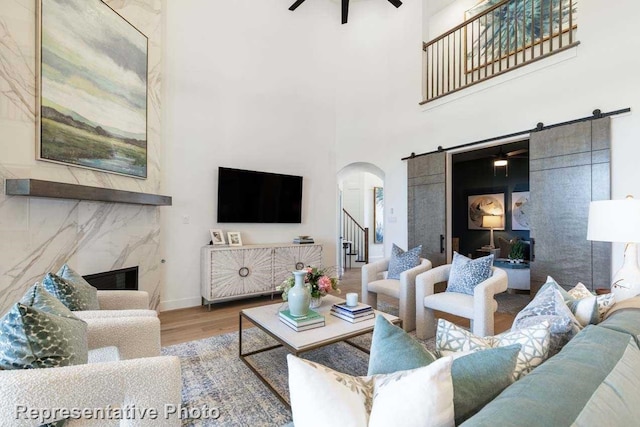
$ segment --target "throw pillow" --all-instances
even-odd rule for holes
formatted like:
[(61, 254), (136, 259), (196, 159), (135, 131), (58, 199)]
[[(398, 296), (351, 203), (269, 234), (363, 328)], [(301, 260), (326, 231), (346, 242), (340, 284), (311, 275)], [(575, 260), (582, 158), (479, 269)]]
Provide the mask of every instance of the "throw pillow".
[(97, 297), (97, 289), (88, 284), (77, 282), (72, 282), (49, 272), (42, 280), (42, 284), (45, 289), (63, 303), (68, 308), (72, 311), (91, 310), (98, 310), (99, 308)]
[(500, 251), (500, 258), (508, 258), (511, 251), (512, 245), (512, 241), (510, 240), (505, 239), (502, 237), (498, 237), (498, 244)]
[(23, 305), (34, 307), (45, 312), (56, 315), (74, 319), (78, 319), (64, 304), (44, 289), (44, 288), (40, 283), (36, 283), (31, 287), (21, 299), (20, 301)]
[(615, 298), (614, 294), (608, 294), (596, 296), (588, 290), (584, 284), (580, 282), (573, 288), (567, 291), (561, 286), (549, 275), (545, 284), (541, 287), (541, 291), (549, 287), (553, 287), (559, 291), (563, 297), (565, 302), (582, 327), (592, 324), (596, 324), (603, 320), (607, 312), (615, 302)]
[[(452, 369), (455, 421), (459, 424), (474, 414), (496, 396), (513, 381), (513, 375), (521, 345), (512, 345), (503, 348), (491, 349), (454, 359)], [(403, 370), (414, 369), (429, 365), (436, 358), (416, 340), (400, 328), (392, 324), (382, 316), (377, 317), (372, 340), (368, 375), (385, 374)]]
[(474, 352), (487, 349), (505, 347), (517, 344), (521, 345), (513, 375), (513, 379), (518, 379), (531, 371), (548, 357), (550, 342), (550, 323), (545, 321), (520, 330), (513, 331), (490, 337), (479, 337), (456, 325), (443, 319), (439, 319), (437, 328), (436, 341), (436, 348), (439, 356), (448, 356), (458, 352)]
[(422, 244), (406, 252), (393, 243), (388, 270), (387, 279), (400, 279), (400, 274), (405, 271), (420, 265), (420, 256), (422, 249)]
[(513, 375), (522, 346), (519, 344), (498, 348), (476, 352), (454, 359), (452, 366), (452, 377), (454, 393), (454, 408), (456, 425), (460, 424), (475, 414), (498, 395), (514, 381)]
[(550, 356), (555, 354), (574, 336), (580, 331), (581, 327), (579, 323), (567, 306), (561, 294), (554, 285), (546, 284), (536, 295), (534, 299), (522, 310), (517, 314), (512, 326), (512, 330), (516, 330), (526, 328), (544, 321), (548, 321), (550, 325), (551, 341)]
[[(597, 319), (592, 324), (600, 323), (604, 318), (609, 310), (615, 303), (615, 295), (612, 293), (595, 296), (597, 308)], [(589, 298), (593, 297), (593, 293), (590, 292), (583, 283), (579, 282), (576, 286), (567, 292), (572, 297), (579, 300), (585, 298)]]
[(56, 315), (21, 303), (16, 303), (0, 321), (0, 369), (23, 369), (57, 367), (87, 363), (88, 357), (87, 332), (87, 324), (74, 316), (68, 317)]
[(494, 254), (472, 260), (456, 252), (454, 252), (449, 278), (446, 290), (448, 292), (455, 292), (473, 295), (475, 287), (480, 283), (488, 279), (492, 274), (492, 267), (494, 259)]
[(95, 308), (86, 309), (89, 310), (99, 310), (99, 305), (97, 297), (97, 289), (88, 282), (78, 273), (65, 263), (56, 274), (58, 276), (66, 280), (78, 288), (82, 289), (87, 291), (89, 300), (88, 303)]
[(426, 366), (435, 360), (435, 356), (414, 339), (401, 328), (394, 325), (383, 316), (376, 316), (375, 326), (372, 337), (368, 370), (368, 375), (385, 374), (422, 367)]
[[(293, 422), (296, 427), (316, 426), (321, 427), (335, 425), (361, 427), (385, 427), (398, 424), (398, 420), (402, 418), (402, 425), (407, 427), (454, 426), (453, 389), (451, 374), (452, 357), (442, 358), (425, 367), (412, 370), (368, 377), (356, 377), (340, 373), (324, 366), (288, 354), (289, 384)], [(318, 410), (318, 401), (322, 401), (323, 409)]]

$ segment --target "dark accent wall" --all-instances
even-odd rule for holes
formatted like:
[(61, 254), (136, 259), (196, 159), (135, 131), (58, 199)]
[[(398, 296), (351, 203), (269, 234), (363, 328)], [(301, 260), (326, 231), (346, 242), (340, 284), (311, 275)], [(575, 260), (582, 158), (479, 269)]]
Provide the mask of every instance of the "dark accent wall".
[(529, 231), (511, 231), (511, 196), (512, 192), (529, 191), (529, 160), (525, 158), (510, 159), (508, 174), (506, 178), (504, 168), (498, 168), (494, 177), (493, 158), (485, 158), (460, 162), (456, 162), (454, 157), (452, 187), (452, 236), (460, 239), (460, 253), (464, 255), (473, 254), (475, 250), (489, 244), (490, 236), (490, 230), (468, 230), (468, 196), (483, 194), (505, 193), (505, 230), (494, 230), (494, 238), (495, 246), (498, 247), (498, 236), (508, 239), (518, 236), (525, 240), (529, 240)]

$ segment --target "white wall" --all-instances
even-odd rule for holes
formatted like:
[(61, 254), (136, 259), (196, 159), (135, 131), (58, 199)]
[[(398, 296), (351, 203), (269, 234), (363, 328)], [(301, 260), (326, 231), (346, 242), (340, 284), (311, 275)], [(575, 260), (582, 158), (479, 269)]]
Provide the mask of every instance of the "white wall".
[[(191, 0), (167, 3), (165, 124), (167, 192), (174, 195), (174, 206), (162, 220), (167, 237), (165, 309), (199, 303), (199, 248), (208, 241), (207, 229), (215, 227), (216, 167), (228, 166), (305, 175), (303, 224), (290, 226), (236, 225), (247, 243), (287, 241), (296, 234), (310, 234), (325, 245), (325, 263), (335, 265), (336, 208), (336, 172), (357, 161), (380, 166), (385, 175), (385, 250), (388, 254), (392, 243), (407, 246), (406, 162), (399, 160), (413, 152), (419, 153), (531, 128), (541, 121), (548, 124), (588, 116), (595, 107), (607, 111), (631, 106), (633, 113), (612, 119), (612, 195), (618, 199), (629, 193), (640, 194), (640, 168), (635, 167), (640, 150), (636, 141), (640, 132), (640, 83), (638, 79), (640, 39), (635, 32), (635, 17), (640, 14), (640, 4), (632, 0), (618, 0), (614, 6), (598, 0), (580, 0), (578, 48), (421, 107), (422, 35), (436, 33), (450, 24), (435, 18), (423, 29), (423, 1), (407, 0), (398, 10), (384, 1), (351, 1), (349, 24), (339, 25), (339, 2), (332, 1), (305, 2), (295, 13), (287, 10), (291, 2), (221, 1)], [(445, 21), (459, 16), (469, 1), (450, 2), (443, 0), (433, 7)], [(614, 246), (614, 271), (621, 259), (621, 247)], [(182, 224), (185, 215), (191, 223)]]
[[(412, 153), (429, 152), (441, 145), (446, 147), (531, 128), (538, 122), (549, 124), (590, 115), (595, 108), (607, 111), (631, 106), (632, 114), (615, 117), (612, 122), (612, 193), (614, 198), (621, 198), (628, 193), (640, 195), (640, 168), (636, 167), (640, 152), (638, 141), (640, 130), (640, 81), (637, 74), (640, 64), (639, 56), (629, 53), (639, 51), (640, 39), (636, 33), (636, 18), (640, 13), (640, 3), (633, 0), (618, 0), (615, 4), (594, 0), (581, 0), (578, 14), (580, 46), (559, 60), (551, 59), (478, 85), (456, 96), (420, 108), (421, 78), (422, 1), (406, 1), (400, 9), (388, 8), (386, 2), (354, 3), (351, 8), (349, 24), (341, 28), (337, 51), (337, 123), (338, 169), (354, 161), (366, 161), (380, 166), (385, 172), (386, 213), (387, 217), (385, 247), (388, 252), (391, 242), (406, 244), (406, 164), (399, 159)], [(621, 246), (614, 246), (614, 271), (621, 261)]]
[[(289, 11), (290, 2), (243, 0), (184, 0), (179, 2), (167, 1), (165, 81), (165, 146), (167, 153), (167, 164), (165, 169), (166, 191), (174, 196), (174, 207), (163, 216), (163, 227), (166, 237), (166, 286), (164, 290), (162, 308), (169, 309), (200, 304), (200, 248), (209, 242), (209, 228), (221, 228), (225, 231), (241, 231), (244, 244), (289, 242), (297, 235), (308, 234), (324, 246), (324, 265), (335, 265), (337, 195), (335, 153), (334, 60), (339, 11), (332, 2), (307, 2), (294, 12)], [(290, 174), (303, 176), (303, 224), (216, 224), (217, 170), (219, 166)]]

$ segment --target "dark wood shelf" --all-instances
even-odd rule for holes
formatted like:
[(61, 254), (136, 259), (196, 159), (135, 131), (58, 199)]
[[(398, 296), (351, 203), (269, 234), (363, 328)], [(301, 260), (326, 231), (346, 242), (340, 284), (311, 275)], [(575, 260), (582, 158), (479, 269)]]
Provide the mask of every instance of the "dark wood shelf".
[(6, 179), (6, 195), (38, 197), (79, 200), (96, 201), (157, 206), (172, 206), (172, 198), (168, 196), (119, 190), (97, 187), (32, 179)]

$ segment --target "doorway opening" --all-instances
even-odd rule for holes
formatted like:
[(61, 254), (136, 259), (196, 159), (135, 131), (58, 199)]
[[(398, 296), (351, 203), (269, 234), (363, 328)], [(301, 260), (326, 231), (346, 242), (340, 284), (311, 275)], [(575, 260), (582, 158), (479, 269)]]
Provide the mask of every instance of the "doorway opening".
[(384, 258), (384, 172), (378, 167), (370, 163), (358, 162), (347, 165), (337, 173), (339, 199), (337, 217), (338, 224), (337, 249), (337, 262), (341, 276), (346, 269), (359, 268), (366, 263)]

